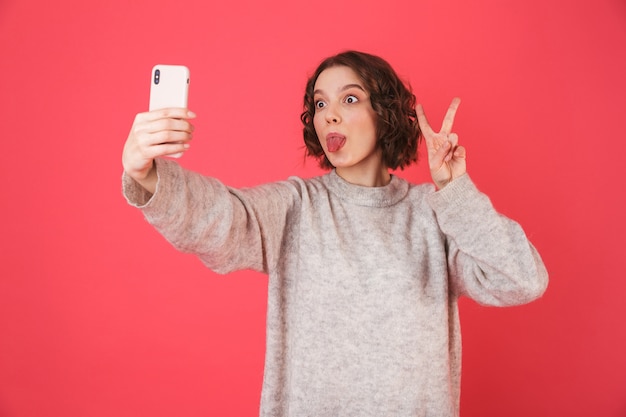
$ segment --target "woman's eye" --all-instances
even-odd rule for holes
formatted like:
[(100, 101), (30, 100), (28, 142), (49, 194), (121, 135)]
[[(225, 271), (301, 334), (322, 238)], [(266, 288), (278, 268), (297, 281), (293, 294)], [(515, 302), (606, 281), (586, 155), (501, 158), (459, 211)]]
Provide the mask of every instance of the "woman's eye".
[(359, 101), (357, 97), (353, 95), (350, 95), (346, 97), (345, 101), (349, 104), (355, 103)]
[(317, 101), (315, 101), (315, 107), (316, 109), (320, 109), (324, 107), (325, 107), (325, 103), (323, 101), (319, 100)]

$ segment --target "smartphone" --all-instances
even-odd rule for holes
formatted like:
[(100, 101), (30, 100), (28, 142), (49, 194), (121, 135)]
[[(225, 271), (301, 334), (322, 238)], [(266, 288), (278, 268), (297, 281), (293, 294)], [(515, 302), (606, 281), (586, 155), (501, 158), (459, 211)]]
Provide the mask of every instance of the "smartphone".
[(152, 70), (152, 78), (151, 82), (149, 110), (153, 110), (172, 107), (187, 108), (190, 75), (189, 70), (186, 66), (178, 65), (155, 65)]
[[(155, 65), (152, 69), (149, 108), (150, 111), (164, 108), (187, 108), (188, 104), (188, 96), (190, 75), (189, 70), (186, 66), (178, 65)], [(174, 158), (179, 158), (183, 153), (175, 153), (167, 156)]]

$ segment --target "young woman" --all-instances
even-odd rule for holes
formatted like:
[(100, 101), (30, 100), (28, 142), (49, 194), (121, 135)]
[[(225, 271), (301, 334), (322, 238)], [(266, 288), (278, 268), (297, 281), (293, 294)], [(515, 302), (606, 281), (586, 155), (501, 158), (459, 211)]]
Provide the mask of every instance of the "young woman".
[[(541, 296), (547, 285), (547, 273), (541, 259), (518, 224), (496, 212), (487, 197), (476, 189), (466, 171), (465, 152), (452, 128), (459, 101), (454, 98), (439, 133), (432, 129), (410, 90), (382, 58), (351, 50), (324, 60), (307, 83), (302, 117), (307, 154), (317, 159), (330, 173), (311, 179), (292, 177), (285, 181), (241, 189), (229, 188), (219, 181), (186, 170), (172, 160), (159, 157), (186, 151), (192, 136), (194, 114), (186, 109), (165, 109), (137, 115), (123, 152), (123, 188), (126, 198), (179, 250), (195, 253), (210, 268), (220, 273), (251, 268), (269, 275), (265, 372), (260, 415), (268, 416), (457, 416), (459, 412), (461, 349), (457, 300), (465, 295), (482, 304), (501, 306), (522, 304)], [(430, 168), (436, 188), (429, 184), (414, 185), (390, 173), (390, 169), (402, 168), (417, 160), (418, 139), (424, 135)]]

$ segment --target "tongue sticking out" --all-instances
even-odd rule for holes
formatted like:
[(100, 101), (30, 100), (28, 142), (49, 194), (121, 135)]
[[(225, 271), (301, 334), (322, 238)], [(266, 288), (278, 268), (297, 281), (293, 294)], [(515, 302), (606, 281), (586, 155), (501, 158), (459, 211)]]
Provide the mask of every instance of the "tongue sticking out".
[(328, 151), (331, 152), (335, 152), (342, 148), (346, 142), (346, 138), (343, 136), (336, 135), (332, 135), (332, 136), (327, 137), (327, 143), (326, 141)]

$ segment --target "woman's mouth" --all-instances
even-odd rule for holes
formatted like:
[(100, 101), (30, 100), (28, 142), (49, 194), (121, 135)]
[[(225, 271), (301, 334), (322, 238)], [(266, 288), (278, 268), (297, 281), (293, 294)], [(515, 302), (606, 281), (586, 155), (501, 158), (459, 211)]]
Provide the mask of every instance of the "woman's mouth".
[(326, 145), (328, 152), (335, 152), (341, 149), (345, 144), (346, 140), (346, 136), (336, 133), (329, 133), (326, 137)]

